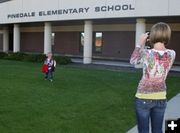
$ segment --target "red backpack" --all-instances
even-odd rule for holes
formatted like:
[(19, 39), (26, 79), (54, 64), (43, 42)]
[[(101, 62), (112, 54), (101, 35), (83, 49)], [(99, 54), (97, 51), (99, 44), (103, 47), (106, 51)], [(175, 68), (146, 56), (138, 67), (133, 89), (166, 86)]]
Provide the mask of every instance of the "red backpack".
[(43, 64), (42, 68), (42, 72), (45, 73), (49, 72), (48, 71), (48, 65), (47, 64)]

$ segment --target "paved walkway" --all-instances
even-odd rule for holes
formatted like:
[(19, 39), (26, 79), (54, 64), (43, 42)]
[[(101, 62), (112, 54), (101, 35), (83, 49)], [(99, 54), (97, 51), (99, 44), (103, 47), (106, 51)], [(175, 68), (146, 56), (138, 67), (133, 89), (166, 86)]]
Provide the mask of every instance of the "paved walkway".
[[(173, 98), (169, 101), (168, 102), (165, 114), (165, 119), (166, 120), (171, 119), (175, 119), (175, 120), (179, 118), (180, 118), (180, 105), (179, 107), (180, 103), (179, 105), (180, 101), (180, 92), (178, 95)], [(128, 133), (138, 133), (137, 128), (137, 126), (134, 127), (127, 132)], [(165, 132), (165, 121), (164, 121), (163, 127), (164, 125), (163, 129), (164, 131), (162, 132)]]
[[(100, 65), (105, 65), (109, 66), (122, 67), (133, 68), (133, 65), (129, 64), (131, 63), (121, 61), (117, 61), (105, 60), (96, 60), (98, 59), (92, 61), (94, 62), (91, 64)], [(171, 70), (171, 71), (176, 72), (180, 72), (180, 66), (174, 66)], [(72, 59), (72, 62), (77, 63), (83, 63), (83, 60), (81, 59)]]

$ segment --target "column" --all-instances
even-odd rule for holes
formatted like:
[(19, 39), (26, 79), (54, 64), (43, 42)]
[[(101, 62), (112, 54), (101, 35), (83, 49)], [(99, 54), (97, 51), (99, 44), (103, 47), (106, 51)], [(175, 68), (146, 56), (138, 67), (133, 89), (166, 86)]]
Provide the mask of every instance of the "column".
[[(137, 43), (139, 43), (139, 39), (142, 34), (146, 32), (146, 28), (145, 19), (140, 18), (142, 19), (137, 19), (136, 22), (136, 35), (135, 46), (140, 44)], [(142, 68), (142, 64), (138, 64), (134, 66), (136, 67), (134, 68)]]
[(145, 19), (144, 19), (140, 18), (142, 19), (137, 19), (136, 22), (136, 38), (135, 45), (138, 45), (139, 41), (139, 39), (141, 35), (142, 34), (146, 32), (146, 28)]
[(92, 40), (93, 28), (92, 21), (85, 21), (84, 30), (84, 48), (83, 59), (83, 63), (86, 64), (91, 64), (92, 62)]
[(19, 52), (20, 52), (20, 28), (19, 24), (14, 24), (14, 36), (13, 41), (14, 39), (13, 47), (13, 51), (14, 53)]
[(52, 27), (50, 22), (46, 22), (44, 28), (44, 54), (46, 54), (50, 52), (52, 52), (51, 38), (52, 36)]
[(3, 52), (8, 52), (9, 50), (9, 31), (8, 27), (4, 27), (3, 30)]

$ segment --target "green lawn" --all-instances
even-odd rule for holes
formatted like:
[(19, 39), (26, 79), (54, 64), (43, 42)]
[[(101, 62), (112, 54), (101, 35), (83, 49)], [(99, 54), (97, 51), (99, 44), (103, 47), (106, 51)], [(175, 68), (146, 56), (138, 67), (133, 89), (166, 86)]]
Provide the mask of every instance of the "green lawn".
[[(0, 133), (124, 133), (135, 124), (135, 116), (133, 106), (134, 95), (136, 91), (137, 82), (140, 78), (140, 73), (115, 72), (104, 70), (84, 69), (76, 68), (69, 66), (58, 66), (55, 75), (55, 81), (51, 83), (44, 80), (41, 71), (41, 64), (31, 63), (25, 63), (13, 61), (8, 61), (0, 60), (0, 129)], [(180, 81), (180, 77), (171, 77), (168, 78), (168, 98), (170, 98), (179, 92)]]

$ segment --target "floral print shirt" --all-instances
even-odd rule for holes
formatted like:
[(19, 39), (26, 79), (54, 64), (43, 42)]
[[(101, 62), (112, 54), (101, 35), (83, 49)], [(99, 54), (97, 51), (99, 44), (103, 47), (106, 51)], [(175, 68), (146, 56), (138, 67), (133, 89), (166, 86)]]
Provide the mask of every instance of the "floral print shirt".
[(172, 66), (173, 63), (175, 59), (175, 52), (174, 50), (166, 49), (165, 51), (161, 51), (153, 49), (145, 49), (138, 47), (136, 47), (131, 57), (130, 62), (132, 64), (137, 65), (141, 65), (143, 69), (143, 74), (142, 78), (139, 83), (137, 93), (147, 94), (163, 92), (166, 91), (166, 83), (165, 83), (167, 75)]

